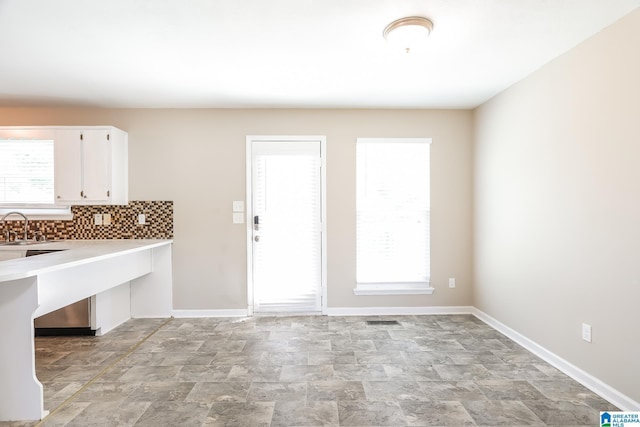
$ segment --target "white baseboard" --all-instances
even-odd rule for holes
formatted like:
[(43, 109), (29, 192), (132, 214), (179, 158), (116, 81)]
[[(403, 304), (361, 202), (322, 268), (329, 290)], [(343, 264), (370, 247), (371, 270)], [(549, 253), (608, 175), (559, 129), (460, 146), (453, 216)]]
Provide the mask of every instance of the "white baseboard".
[(176, 318), (195, 318), (218, 317), (245, 317), (249, 314), (246, 309), (219, 309), (217, 310), (173, 310), (172, 315)]
[(543, 347), (497, 320), (473, 306), (471, 313), (481, 320), (539, 357), (595, 393), (612, 403), (624, 411), (640, 411), (640, 403), (634, 400), (605, 383)]
[[(347, 307), (327, 308), (327, 315), (332, 316), (351, 316), (374, 315), (416, 315), (459, 314), (473, 314), (474, 307), (468, 306), (445, 306), (441, 307)], [(177, 318), (187, 318), (191, 317), (195, 318), (210, 317), (243, 317), (251, 315), (246, 309), (229, 309), (207, 310), (197, 310), (189, 309), (187, 310), (173, 310), (172, 315)], [(303, 315), (312, 313), (260, 313), (261, 316), (272, 316)]]
[(474, 309), (472, 306), (457, 306), (441, 307), (436, 307), (341, 307), (327, 308), (327, 315), (332, 316), (356, 316), (379, 315), (427, 315), (450, 314), (472, 314)]

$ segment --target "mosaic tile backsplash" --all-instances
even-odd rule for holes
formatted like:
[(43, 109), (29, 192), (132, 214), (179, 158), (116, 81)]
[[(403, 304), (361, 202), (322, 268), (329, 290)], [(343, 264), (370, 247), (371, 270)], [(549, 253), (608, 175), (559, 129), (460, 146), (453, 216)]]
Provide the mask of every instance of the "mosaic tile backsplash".
[[(39, 231), (49, 240), (100, 239), (173, 239), (173, 201), (132, 201), (125, 205), (107, 205), (73, 206), (71, 209), (73, 213), (73, 219), (68, 221), (60, 220), (29, 220), (29, 239), (33, 238), (35, 232)], [(94, 214), (111, 214), (111, 225), (94, 225)], [(22, 237), (25, 224), (21, 221), (11, 221), (5, 225)], [(138, 214), (144, 214), (146, 224), (142, 225), (138, 224)], [(0, 232), (0, 241), (4, 238)], [(6, 228), (2, 224), (2, 231)]]

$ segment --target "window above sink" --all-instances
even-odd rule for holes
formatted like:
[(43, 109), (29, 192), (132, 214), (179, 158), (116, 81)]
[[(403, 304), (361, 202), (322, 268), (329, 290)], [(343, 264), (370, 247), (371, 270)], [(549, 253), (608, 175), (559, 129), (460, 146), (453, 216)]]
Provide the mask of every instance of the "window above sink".
[(54, 202), (54, 141), (50, 139), (10, 139), (0, 139), (0, 204), (14, 206), (19, 205), (40, 207), (41, 206), (52, 206)]
[(69, 206), (55, 206), (54, 201), (54, 140), (46, 135), (35, 134), (33, 138), (27, 139), (15, 137), (0, 138), (0, 216), (14, 210), (20, 210), (32, 219), (72, 219), (72, 214)]

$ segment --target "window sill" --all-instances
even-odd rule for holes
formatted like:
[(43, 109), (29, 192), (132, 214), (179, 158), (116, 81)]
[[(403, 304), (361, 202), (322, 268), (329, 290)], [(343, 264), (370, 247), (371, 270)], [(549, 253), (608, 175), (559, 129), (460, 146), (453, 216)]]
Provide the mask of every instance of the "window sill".
[[(73, 220), (73, 214), (69, 207), (59, 208), (10, 208), (2, 207), (0, 210), (0, 218), (10, 212), (20, 212), (27, 216), (28, 220)], [(17, 215), (11, 215), (5, 221), (22, 221), (21, 217)]]
[(433, 293), (435, 289), (430, 287), (429, 283), (409, 284), (400, 284), (386, 283), (384, 284), (358, 284), (354, 290), (354, 295), (429, 295)]

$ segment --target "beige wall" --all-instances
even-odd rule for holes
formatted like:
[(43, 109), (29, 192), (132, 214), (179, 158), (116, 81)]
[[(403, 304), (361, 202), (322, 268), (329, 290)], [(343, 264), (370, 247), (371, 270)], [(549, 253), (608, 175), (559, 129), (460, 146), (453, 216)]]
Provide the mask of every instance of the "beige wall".
[[(299, 135), (327, 135), (328, 307), (433, 306), (471, 305), (471, 212), (472, 192), (471, 173), (472, 115), (470, 111), (385, 110), (186, 110), (140, 109), (48, 109), (0, 109), (0, 125), (113, 125), (129, 132), (130, 200), (173, 200), (175, 219), (174, 272), (174, 309), (246, 309), (246, 264), (245, 227), (231, 223), (231, 201), (245, 199), (245, 137), (252, 134)], [(430, 296), (354, 296), (355, 277), (355, 143), (357, 137), (432, 137), (432, 278), (436, 292)], [(457, 277), (457, 286), (454, 290), (447, 287), (447, 277)]]
[[(640, 11), (636, 11), (549, 64), (475, 111), (475, 206), (474, 305), (483, 311), (634, 399), (640, 402), (640, 340), (637, 335), (640, 324), (640, 36)], [(581, 341), (581, 325), (584, 321), (593, 326), (593, 343)]]

